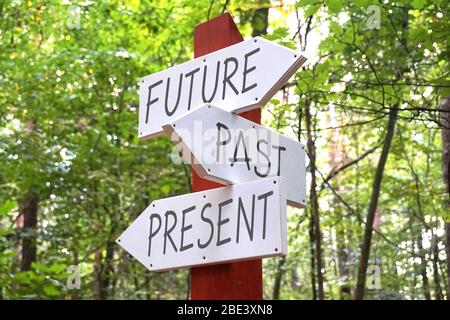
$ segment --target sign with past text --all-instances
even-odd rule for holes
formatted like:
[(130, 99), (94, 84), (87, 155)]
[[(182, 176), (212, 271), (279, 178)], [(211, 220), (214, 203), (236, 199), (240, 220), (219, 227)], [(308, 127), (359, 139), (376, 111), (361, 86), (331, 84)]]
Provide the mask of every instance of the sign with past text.
[(145, 139), (157, 136), (163, 133), (162, 125), (205, 103), (211, 103), (228, 111), (238, 112), (248, 110), (265, 105), (280, 87), (284, 85), (295, 72), (307, 60), (303, 54), (259, 37), (256, 37), (206, 55), (148, 76), (141, 79), (140, 86), (139, 119), (139, 139)]
[(281, 176), (286, 178), (286, 189), (288, 204), (298, 207), (306, 206), (305, 147), (299, 142), (284, 136), (276, 132), (212, 105), (208, 104), (199, 107), (163, 126), (164, 130), (170, 135), (172, 140), (185, 159), (199, 175), (200, 177), (224, 184), (233, 184), (249, 182), (272, 176)]
[(161, 271), (178, 268), (263, 257), (282, 255), (287, 254), (287, 231), (285, 186), (284, 177), (270, 177), (258, 181), (225, 187), (153, 201), (144, 211), (115, 241), (151, 271)]

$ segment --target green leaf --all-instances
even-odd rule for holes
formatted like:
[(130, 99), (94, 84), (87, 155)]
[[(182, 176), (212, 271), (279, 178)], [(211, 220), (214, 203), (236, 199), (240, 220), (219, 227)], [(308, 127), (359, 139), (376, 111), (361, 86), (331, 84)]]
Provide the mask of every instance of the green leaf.
[(1, 206), (0, 207), (0, 217), (3, 216), (4, 216), (10, 212), (11, 210), (17, 206), (17, 203), (13, 201), (8, 200)]
[(170, 185), (167, 184), (162, 186), (161, 185), (161, 189), (162, 193), (167, 194), (169, 193), (171, 189)]
[(298, 2), (297, 0), (296, 6), (299, 7), (303, 7), (309, 5), (315, 4), (318, 1), (316, 0), (299, 0)]
[(63, 272), (67, 269), (67, 265), (60, 263), (54, 263), (49, 269), (52, 273), (56, 273), (58, 274)]
[(450, 87), (445, 87), (441, 89), (440, 92), (441, 96), (445, 97), (450, 96)]
[(424, 8), (425, 4), (426, 4), (426, 0), (413, 0), (412, 3), (413, 7), (416, 9), (420, 9)]
[(48, 295), (50, 297), (55, 297), (59, 295), (60, 295), (60, 291), (54, 286), (50, 284), (46, 284), (43, 289), (46, 295)]
[(308, 17), (315, 14), (319, 9), (320, 7), (320, 5), (316, 4), (312, 5), (310, 5), (305, 11), (305, 16)]
[(342, 9), (344, 7), (345, 3), (344, 1), (336, 0), (327, 0), (326, 3), (331, 13), (339, 13)]
[(373, 3), (373, 1), (365, 0), (352, 0), (351, 3), (352, 4), (356, 7), (356, 6), (363, 7), (361, 6), (366, 6), (372, 3), (373, 4), (374, 4), (377, 2)]
[(278, 99), (272, 98), (270, 101), (270, 103), (276, 106), (280, 104), (280, 100)]

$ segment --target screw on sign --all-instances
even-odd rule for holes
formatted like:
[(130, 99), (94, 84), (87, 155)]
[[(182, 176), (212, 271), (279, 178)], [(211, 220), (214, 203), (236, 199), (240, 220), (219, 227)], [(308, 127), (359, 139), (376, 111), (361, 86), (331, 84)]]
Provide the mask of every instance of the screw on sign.
[[(194, 33), (194, 47), (195, 59), (185, 63), (143, 78), (140, 85), (139, 138), (146, 139), (165, 133), (175, 136), (191, 158), (195, 157), (192, 188), (194, 193), (155, 201), (119, 236), (116, 242), (151, 271), (160, 271), (191, 266), (191, 299), (262, 299), (262, 257), (285, 255), (287, 251), (287, 232), (286, 209), (287, 202), (298, 207), (305, 207), (305, 152), (301, 144), (260, 126), (260, 109), (307, 59), (302, 54), (258, 37), (245, 41), (228, 13), (196, 26)], [(215, 159), (211, 163), (203, 161), (193, 146), (204, 143), (205, 131), (196, 132), (193, 123), (203, 123), (214, 132), (213, 154)], [(232, 184), (221, 188), (219, 183)], [(242, 112), (236, 116), (229, 112)], [(204, 115), (206, 107), (210, 115)]]

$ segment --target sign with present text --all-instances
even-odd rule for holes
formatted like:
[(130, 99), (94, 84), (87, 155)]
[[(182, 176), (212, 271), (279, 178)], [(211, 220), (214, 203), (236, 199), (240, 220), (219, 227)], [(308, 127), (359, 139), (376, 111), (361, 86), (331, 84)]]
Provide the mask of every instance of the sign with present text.
[(115, 241), (151, 271), (161, 271), (178, 268), (263, 257), (282, 255), (287, 254), (287, 231), (285, 186), (284, 177), (272, 177), (253, 182), (230, 186), (153, 201), (138, 218)]

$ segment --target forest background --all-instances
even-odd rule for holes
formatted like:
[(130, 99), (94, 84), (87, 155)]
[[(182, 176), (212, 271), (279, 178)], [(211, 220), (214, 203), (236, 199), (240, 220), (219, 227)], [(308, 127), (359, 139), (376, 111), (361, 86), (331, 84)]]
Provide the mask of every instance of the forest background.
[(450, 299), (450, 79), (449, 74), (450, 2), (445, 0), (320, 0), (279, 1), (261, 0), (172, 0), (43, 1), (0, 0), (0, 299), (189, 299), (189, 269), (152, 274), (113, 241), (153, 200), (188, 193), (191, 187), (190, 166), (172, 162), (172, 144), (166, 137), (140, 142), (137, 137), (138, 79), (193, 58), (193, 30), (196, 25), (225, 12), (230, 12), (244, 37), (260, 36), (292, 48), (305, 51), (312, 57), (263, 109), (263, 124), (306, 144), (309, 158), (307, 172), (308, 205), (306, 209), (288, 209), (289, 252), (287, 257), (264, 259), (264, 298), (272, 299)]

